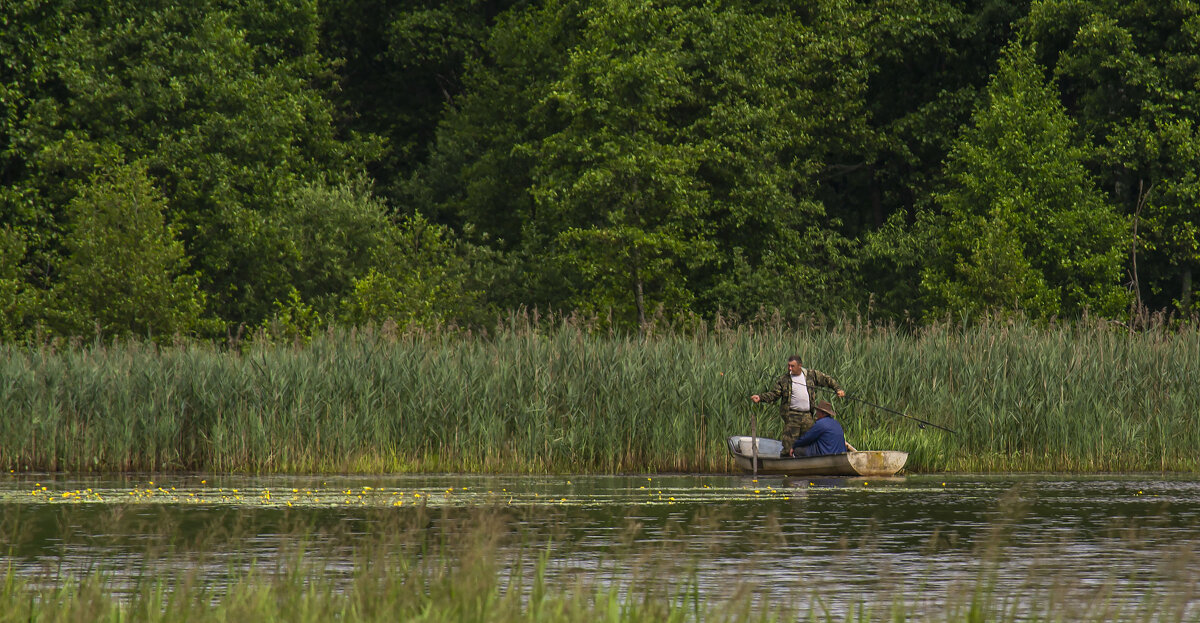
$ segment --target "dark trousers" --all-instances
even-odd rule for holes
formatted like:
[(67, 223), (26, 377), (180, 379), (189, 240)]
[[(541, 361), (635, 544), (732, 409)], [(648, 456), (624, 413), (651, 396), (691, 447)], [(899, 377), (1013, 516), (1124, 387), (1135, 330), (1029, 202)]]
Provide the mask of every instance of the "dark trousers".
[(796, 411), (789, 409), (785, 418), (782, 436), (783, 448), (780, 456), (789, 455), (795, 441), (813, 426), (814, 420), (811, 411), (807, 412)]

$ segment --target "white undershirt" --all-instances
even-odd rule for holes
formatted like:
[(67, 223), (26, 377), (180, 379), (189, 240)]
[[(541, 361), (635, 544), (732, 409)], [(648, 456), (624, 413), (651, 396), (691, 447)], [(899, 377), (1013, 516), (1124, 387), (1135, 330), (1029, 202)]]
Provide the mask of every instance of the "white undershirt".
[(789, 405), (791, 409), (806, 412), (810, 410), (810, 403), (809, 396), (806, 385), (806, 378), (802, 371), (801, 374), (791, 376), (792, 388), (790, 403)]

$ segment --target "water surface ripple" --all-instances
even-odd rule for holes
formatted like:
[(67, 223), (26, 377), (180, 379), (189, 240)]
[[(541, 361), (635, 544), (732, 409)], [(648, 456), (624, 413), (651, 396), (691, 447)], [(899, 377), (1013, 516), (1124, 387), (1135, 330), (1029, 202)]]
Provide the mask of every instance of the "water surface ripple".
[[(549, 574), (620, 584), (636, 572), (623, 562), (640, 553), (679, 560), (679, 567), (657, 560), (666, 573), (688, 574), (707, 595), (729, 596), (739, 587), (754, 586), (764, 602), (808, 595), (824, 612), (841, 613), (855, 604), (905, 602), (913, 613), (985, 586), (1009, 602), (1017, 617), (1038, 599), (1134, 604), (1178, 602), (1186, 618), (1199, 616), (1195, 550), (1200, 538), (1200, 481), (1189, 475), (915, 475), (890, 479), (745, 477), (719, 475), (535, 476), (422, 475), (322, 476), (134, 475), (108, 478), (11, 473), (0, 485), (3, 526), (0, 564), (28, 576), (65, 582), (66, 576), (102, 570), (129, 576), (161, 572), (160, 566), (197, 565), (197, 558), (168, 545), (151, 561), (145, 554), (148, 543), (188, 539), (194, 532), (234, 523), (241, 538), (208, 546), (204, 559), (216, 582), (234, 560), (241, 564), (269, 564), (289, 537), (282, 518), (299, 514), (345, 525), (347, 534), (369, 535), (384, 513), (432, 512), (431, 527), (450, 532), (467, 529), (451, 519), (502, 509), (513, 529), (549, 551)], [(336, 549), (313, 545), (331, 573), (351, 573)]]

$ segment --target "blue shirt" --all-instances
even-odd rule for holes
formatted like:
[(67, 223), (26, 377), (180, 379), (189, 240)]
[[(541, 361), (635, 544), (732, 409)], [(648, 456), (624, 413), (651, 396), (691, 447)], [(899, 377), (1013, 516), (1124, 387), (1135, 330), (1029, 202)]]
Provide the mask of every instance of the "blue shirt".
[(817, 420), (811, 428), (794, 443), (793, 448), (805, 447), (805, 456), (814, 456), (838, 454), (846, 452), (843, 428), (834, 418), (828, 416)]

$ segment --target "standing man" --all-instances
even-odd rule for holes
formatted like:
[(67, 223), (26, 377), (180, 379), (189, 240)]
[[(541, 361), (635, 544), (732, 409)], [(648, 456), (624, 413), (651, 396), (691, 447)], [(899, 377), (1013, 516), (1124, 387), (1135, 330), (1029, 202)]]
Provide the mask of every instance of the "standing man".
[(835, 390), (839, 398), (846, 394), (835, 379), (819, 371), (804, 368), (799, 355), (793, 355), (788, 358), (788, 373), (777, 379), (772, 389), (762, 395), (756, 394), (750, 397), (755, 403), (780, 401), (780, 415), (784, 422), (781, 457), (793, 457), (792, 446), (796, 439), (813, 426), (814, 420), (812, 414), (814, 402), (813, 388), (820, 386)]
[(822, 401), (816, 404), (813, 414), (816, 420), (812, 427), (794, 442), (794, 451), (796, 456), (805, 456), (810, 457), (844, 453), (855, 449), (846, 441), (842, 426), (833, 418), (836, 414), (831, 404), (827, 401)]

